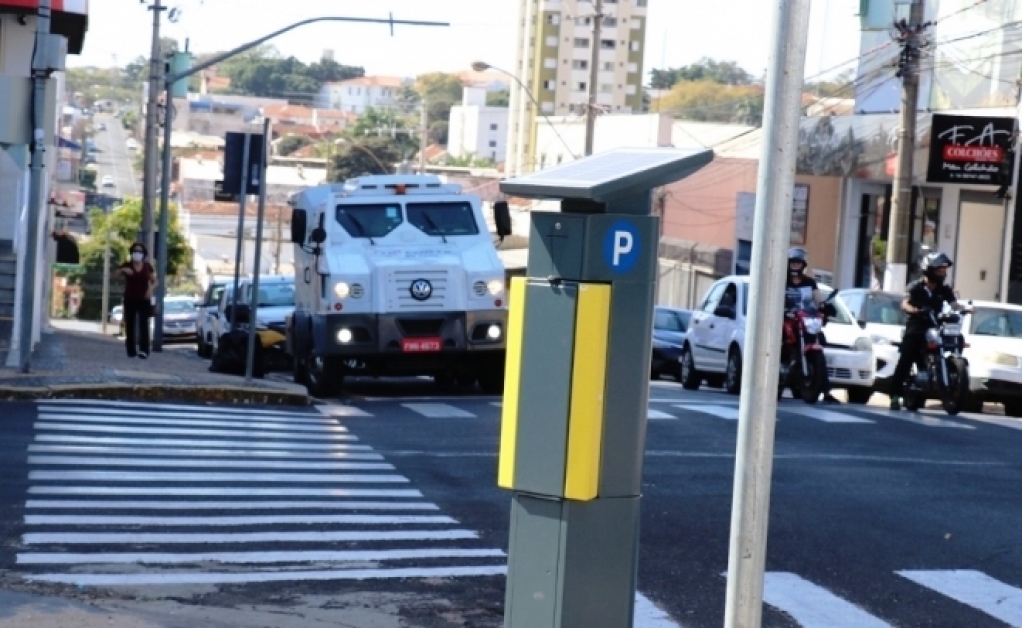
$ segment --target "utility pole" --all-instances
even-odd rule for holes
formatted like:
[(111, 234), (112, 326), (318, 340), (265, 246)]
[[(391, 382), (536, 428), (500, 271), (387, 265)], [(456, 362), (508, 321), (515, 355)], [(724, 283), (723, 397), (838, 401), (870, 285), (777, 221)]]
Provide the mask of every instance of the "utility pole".
[(427, 161), (426, 156), (426, 151), (428, 143), (428, 109), (426, 100), (422, 100), (420, 137), (420, 174), (425, 174)]
[(924, 23), (924, 0), (912, 0), (909, 21), (900, 20), (895, 25), (902, 48), (898, 74), (903, 84), (898, 143), (898, 157), (893, 188), (885, 272), (883, 284), (884, 290), (890, 292), (903, 292), (907, 281), (908, 262), (911, 231), (913, 160), (915, 148), (916, 126), (919, 86), (920, 35), (926, 27)]
[(274, 275), (280, 275), (280, 263), (282, 240), (282, 231), (283, 211), (277, 206), (275, 242), (275, 266)]
[(599, 54), (601, 46), (603, 11), (603, 0), (592, 0), (595, 9), (592, 46), (591, 50), (588, 101), (586, 111), (585, 156), (592, 155), (593, 149), (597, 111), (597, 102), (599, 71)]
[[(152, 38), (144, 142), (144, 165), (143, 184), (142, 239), (151, 256), (155, 253), (154, 222), (155, 188), (156, 178), (157, 140), (159, 96), (161, 92), (163, 63), (160, 41), (160, 30), (161, 12), (167, 9), (161, 4), (163, 0), (154, 0), (153, 6), (149, 7), (153, 14)], [(161, 282), (165, 281), (165, 277), (160, 277)]]

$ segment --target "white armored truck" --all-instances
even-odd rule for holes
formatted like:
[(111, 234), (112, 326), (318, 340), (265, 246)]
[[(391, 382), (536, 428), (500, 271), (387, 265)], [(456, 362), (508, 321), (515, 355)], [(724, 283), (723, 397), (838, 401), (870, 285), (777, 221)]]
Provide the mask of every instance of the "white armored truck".
[[(507, 302), (504, 271), (476, 196), (461, 193), (461, 186), (444, 184), (436, 175), (377, 175), (309, 188), (292, 199), (291, 235), (294, 243), (296, 308), (286, 325), (288, 350), (293, 357), (295, 381), (306, 385), (314, 396), (332, 395), (341, 389), (345, 375), (385, 376), (428, 375), (444, 382), (477, 383), (487, 394), (498, 394), (503, 388)], [(510, 216), (497, 216), (498, 234), (502, 237), (510, 232)]]

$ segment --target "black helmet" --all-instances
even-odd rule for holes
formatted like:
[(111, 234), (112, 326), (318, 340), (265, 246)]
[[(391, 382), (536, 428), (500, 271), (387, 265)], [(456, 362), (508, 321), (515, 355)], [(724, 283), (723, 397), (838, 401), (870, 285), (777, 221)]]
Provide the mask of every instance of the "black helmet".
[[(788, 257), (789, 273), (793, 275), (797, 275), (804, 271), (808, 266), (808, 254), (805, 248), (801, 247), (791, 247), (788, 252)], [(789, 269), (792, 262), (797, 262), (801, 263), (801, 268), (797, 271)]]
[(921, 259), (920, 267), (924, 275), (930, 279), (936, 279), (936, 269), (941, 268), (948, 268), (953, 265), (953, 261), (943, 252), (936, 251), (927, 254)]

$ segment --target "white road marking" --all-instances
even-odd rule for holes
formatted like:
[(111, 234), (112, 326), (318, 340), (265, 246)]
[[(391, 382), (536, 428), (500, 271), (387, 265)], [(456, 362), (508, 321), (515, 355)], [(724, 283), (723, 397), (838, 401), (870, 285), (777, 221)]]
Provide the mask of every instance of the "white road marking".
[(42, 421), (67, 421), (94, 424), (132, 425), (156, 425), (231, 428), (235, 428), (247, 430), (257, 430), (322, 433), (335, 432), (343, 433), (348, 431), (343, 426), (327, 423), (315, 425), (303, 424), (292, 424), (280, 422), (197, 419), (173, 418), (129, 417), (112, 417), (101, 415), (78, 415), (66, 413), (40, 413), (38, 418)]
[(970, 413), (966, 415), (959, 415), (959, 419), (972, 420), (1017, 430), (1022, 430), (1022, 421), (1016, 418), (992, 415)]
[(49, 471), (35, 470), (29, 472), (29, 481), (109, 481), (140, 482), (187, 482), (191, 483), (210, 482), (275, 483), (408, 483), (408, 479), (400, 475), (366, 474), (242, 473), (227, 473), (147, 472), (101, 471)]
[(823, 588), (792, 573), (776, 572), (767, 572), (764, 581), (764, 602), (790, 615), (803, 628), (892, 628), (891, 625), (881, 620)]
[(781, 411), (796, 414), (812, 419), (828, 423), (871, 424), (875, 423), (875, 421), (825, 409), (816, 407), (808, 407), (803, 404), (800, 406), (793, 404), (783, 404), (777, 409)]
[(637, 591), (635, 596), (634, 619), (634, 628), (680, 628), (679, 624), (675, 623), (665, 612), (655, 606), (653, 602)]
[(245, 552), (173, 553), (107, 553), (85, 554), (51, 553), (33, 553), (17, 554), (17, 564), (144, 564), (148, 565), (208, 562), (236, 564), (261, 564), (311, 562), (368, 562), (444, 558), (503, 558), (505, 553), (496, 549), (450, 549), (424, 549), (329, 551)]
[[(358, 445), (343, 443), (322, 444), (316, 443), (301, 443), (277, 441), (248, 441), (173, 439), (78, 436), (63, 434), (39, 434), (35, 437), (37, 442), (119, 445), (145, 445), (178, 446), (182, 448), (182, 453), (186, 453), (186, 448), (193, 447), (201, 448), (212, 447), (239, 449), (265, 449), (330, 451), (347, 450), (371, 451), (371, 447), (364, 445)], [(358, 440), (352, 436), (351, 440)]]
[(317, 410), (327, 417), (338, 417), (342, 418), (355, 417), (370, 417), (374, 415), (353, 406), (335, 405), (316, 405)]
[(406, 408), (422, 415), (427, 418), (476, 418), (474, 414), (457, 408), (451, 405), (442, 403), (405, 403), (401, 405)]
[(420, 510), (439, 511), (439, 506), (426, 502), (380, 502), (358, 501), (166, 501), (60, 500), (30, 500), (26, 501), (26, 510), (46, 509), (97, 510), (117, 510), (121, 509), (145, 511), (150, 510), (288, 510), (386, 510), (390, 511), (409, 510)]
[(457, 525), (457, 520), (447, 516), (398, 515), (311, 515), (219, 516), (190, 516), (180, 517), (144, 516), (42, 515), (25, 515), (25, 525), (110, 526), (242, 526), (294, 524), (379, 525)]
[(33, 486), (28, 489), (28, 494), (39, 495), (106, 495), (129, 496), (235, 496), (246, 497), (261, 496), (306, 497), (358, 497), (423, 498), (419, 490), (389, 489), (319, 488), (244, 488), (222, 487), (207, 488), (185, 487), (75, 486)]
[(342, 451), (329, 453), (295, 452), (272, 450), (247, 450), (164, 448), (87, 446), (57, 445), (42, 445), (32, 444), (27, 448), (30, 453), (65, 454), (100, 455), (137, 455), (197, 458), (224, 457), (285, 458), (289, 460), (371, 460), (378, 461), (383, 460), (383, 455), (376, 453), (363, 453)]
[(673, 415), (662, 411), (660, 411), (651, 408), (647, 410), (647, 420), (675, 420), (678, 418)]
[(873, 414), (930, 427), (975, 430), (974, 426), (913, 412), (901, 411), (879, 408), (864, 408), (862, 409)]
[(243, 573), (192, 573), (170, 574), (159, 573), (107, 574), (45, 574), (26, 576), (26, 580), (72, 584), (86, 586), (205, 584), (251, 583), (256, 582), (352, 580), (472, 577), (505, 575), (506, 566), (479, 566), (475, 567), (421, 567), (397, 569), (374, 569), (352, 570), (263, 572)]
[(691, 413), (699, 413), (708, 414), (725, 420), (738, 421), (738, 407), (718, 405), (703, 405), (681, 404), (676, 404), (675, 407), (686, 410)]
[(346, 434), (325, 434), (310, 435), (306, 433), (284, 432), (265, 432), (236, 429), (201, 429), (155, 428), (127, 426), (111, 426), (74, 423), (60, 423), (39, 421), (34, 426), (35, 431), (64, 431), (127, 434), (146, 434), (196, 436), (218, 436), (268, 439), (287, 438), (297, 440), (328, 441), (345, 441), (356, 440), (353, 436)]
[(301, 418), (280, 414), (268, 415), (254, 414), (228, 413), (212, 410), (201, 410), (193, 412), (175, 411), (133, 410), (117, 409), (83, 408), (71, 408), (64, 406), (38, 408), (38, 414), (65, 414), (77, 417), (104, 417), (108, 418), (137, 417), (144, 416), (151, 417), (193, 419), (215, 419), (238, 422), (261, 421), (281, 422), (290, 425), (311, 425), (328, 426), (337, 424), (327, 418), (310, 414), (303, 416), (311, 418)]
[(503, 405), (502, 402), (491, 402), (491, 405), (495, 407), (502, 408)]
[(150, 458), (115, 458), (63, 456), (28, 456), (28, 463), (32, 465), (115, 466), (208, 468), (263, 469), (347, 470), (367, 470), (390, 471), (395, 470), (392, 464), (379, 462), (356, 462), (334, 461), (309, 462), (293, 461), (233, 460), (205, 460)]
[(1008, 585), (979, 571), (964, 570), (927, 571), (897, 571), (896, 573), (924, 587), (938, 592), (959, 602), (974, 608), (1016, 628), (1022, 628), (1022, 589)]
[(386, 541), (427, 541), (477, 539), (479, 534), (470, 530), (357, 531), (339, 531), (317, 530), (305, 532), (279, 531), (236, 533), (137, 533), (133, 532), (125, 533), (27, 533), (23, 535), (23, 543), (27, 545), (52, 544), (144, 544), (165, 543), (190, 544), (312, 542), (316, 543)]
[(297, 417), (312, 418), (318, 416), (310, 412), (296, 411), (292, 413), (278, 409), (269, 410), (235, 406), (205, 406), (182, 404), (141, 402), (56, 399), (36, 401), (36, 404), (42, 407), (50, 405), (59, 406), (76, 406), (80, 408), (133, 408), (145, 412), (151, 412), (155, 410), (198, 411), (215, 411), (229, 414), (250, 415), (256, 414), (271, 415), (293, 415)]

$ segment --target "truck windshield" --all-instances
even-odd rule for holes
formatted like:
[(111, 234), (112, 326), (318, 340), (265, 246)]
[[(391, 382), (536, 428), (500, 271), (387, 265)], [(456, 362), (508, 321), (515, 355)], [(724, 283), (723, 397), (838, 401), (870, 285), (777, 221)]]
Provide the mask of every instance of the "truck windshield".
[(402, 217), (401, 206), (395, 202), (386, 204), (356, 205), (338, 205), (336, 211), (336, 220), (349, 235), (356, 238), (364, 238), (368, 239), (385, 237), (402, 223)]
[(408, 222), (428, 235), (439, 236), (453, 236), (476, 235), (479, 231), (471, 204), (467, 202), (439, 202), (435, 203), (407, 203)]

